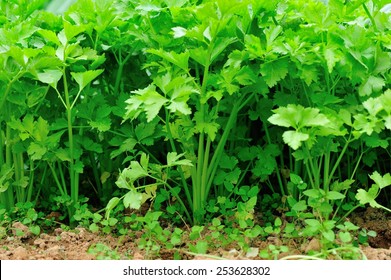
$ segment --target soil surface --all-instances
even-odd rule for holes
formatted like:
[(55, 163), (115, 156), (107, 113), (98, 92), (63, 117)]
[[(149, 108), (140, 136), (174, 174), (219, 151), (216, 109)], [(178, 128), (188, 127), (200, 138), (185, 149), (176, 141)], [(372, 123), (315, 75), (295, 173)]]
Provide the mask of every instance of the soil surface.
[[(0, 240), (0, 260), (74, 260), (115, 259), (174, 259), (174, 250), (161, 249), (159, 255), (151, 257), (143, 251), (138, 249), (138, 243), (137, 236), (132, 238), (127, 236), (118, 237), (93, 233), (83, 228), (77, 228), (72, 231), (68, 231), (58, 228), (49, 234), (43, 233), (38, 236), (33, 236), (28, 233), (27, 227), (17, 221), (13, 225), (14, 230), (19, 229), (26, 233), (24, 236), (16, 237), (15, 232), (7, 237)], [(368, 240), (369, 246), (361, 246), (362, 254), (368, 259), (373, 260), (391, 260), (391, 217), (376, 209), (369, 208), (364, 213), (356, 214), (351, 217), (351, 221), (359, 226), (368, 230), (373, 230), (377, 232), (377, 236)], [(255, 242), (252, 246), (258, 250), (262, 250), (271, 244), (278, 245), (284, 245), (289, 247), (289, 252), (280, 254), (278, 258), (286, 257), (290, 255), (304, 255), (311, 250), (316, 250), (319, 245), (319, 241), (315, 239), (309, 240), (299, 246), (293, 242), (287, 244), (275, 237), (270, 237), (265, 241)], [(177, 256), (179, 251), (180, 259), (201, 259), (210, 258), (239, 259), (259, 259), (258, 254), (241, 253), (234, 248), (221, 249), (220, 248), (215, 251), (208, 251), (208, 255), (196, 255), (184, 251), (176, 250)]]

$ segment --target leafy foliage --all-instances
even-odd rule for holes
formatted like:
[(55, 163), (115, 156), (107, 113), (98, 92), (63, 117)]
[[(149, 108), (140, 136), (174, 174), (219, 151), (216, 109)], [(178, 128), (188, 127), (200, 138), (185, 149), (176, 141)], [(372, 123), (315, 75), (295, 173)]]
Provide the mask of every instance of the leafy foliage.
[[(186, 222), (199, 226), (221, 214), (237, 217), (240, 229), (253, 228), (249, 236), (260, 234), (253, 224), (254, 211), (265, 194), (280, 198), (280, 207), (294, 220), (285, 233), (294, 236), (296, 223), (305, 225), (305, 236), (319, 236), (327, 246), (339, 238), (342, 242), (349, 243), (351, 227), (343, 223), (343, 218), (362, 205), (389, 209), (389, 198), (384, 190), (389, 184), (391, 105), (390, 77), (391, 53), (390, 24), (386, 1), (227, 1), (201, 1), (77, 0), (61, 16), (42, 10), (45, 0), (2, 2), (0, 13), (0, 207), (9, 210), (18, 203), (47, 204), (55, 197), (61, 214), (74, 224), (92, 220), (91, 231), (117, 223), (112, 215), (122, 208), (142, 209), (143, 204), (178, 223)], [(106, 220), (89, 213), (83, 203), (88, 202), (106, 211)], [(166, 239), (167, 233), (156, 225), (157, 217), (145, 223)], [(207, 246), (206, 242), (198, 242), (190, 248), (192, 252), (205, 253)], [(286, 248), (272, 247), (261, 254), (275, 256)], [(142, 247), (158, 251), (147, 237)], [(180, 231), (171, 240), (173, 246), (180, 244)], [(268, 233), (272, 234), (280, 226), (269, 224)], [(376, 182), (367, 189), (369, 178)], [(93, 252), (108, 251), (103, 246)]]

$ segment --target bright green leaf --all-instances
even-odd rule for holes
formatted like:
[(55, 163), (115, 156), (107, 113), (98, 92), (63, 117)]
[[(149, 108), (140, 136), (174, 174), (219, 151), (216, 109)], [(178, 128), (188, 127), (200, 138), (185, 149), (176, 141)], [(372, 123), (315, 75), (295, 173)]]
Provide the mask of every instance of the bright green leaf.
[(344, 196), (343, 194), (336, 191), (329, 191), (328, 193), (327, 191), (326, 197), (327, 199), (332, 200), (339, 200), (345, 198), (345, 194)]
[(83, 72), (71, 72), (72, 77), (73, 77), (78, 84), (79, 86), (79, 91), (82, 91), (85, 86), (86, 86), (102, 73), (104, 71), (101, 69), (97, 70), (90, 70)]
[(130, 191), (126, 194), (125, 195), (123, 201), (125, 207), (132, 209), (138, 209), (141, 207), (142, 197), (143, 199), (142, 194), (135, 191)]
[(282, 136), (285, 143), (289, 145), (292, 149), (296, 150), (301, 146), (302, 142), (307, 140), (309, 139), (309, 135), (305, 133), (303, 133), (296, 131), (285, 131)]
[(376, 170), (372, 175), (368, 176), (376, 183), (376, 185), (381, 189), (390, 185), (391, 185), (391, 174), (389, 173), (388, 173), (383, 176), (381, 176)]

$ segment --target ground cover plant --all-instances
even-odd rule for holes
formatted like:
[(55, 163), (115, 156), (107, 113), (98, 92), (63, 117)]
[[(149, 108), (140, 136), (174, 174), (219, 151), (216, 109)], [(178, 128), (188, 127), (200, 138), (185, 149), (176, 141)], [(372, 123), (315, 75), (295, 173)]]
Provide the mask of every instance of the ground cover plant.
[[(250, 258), (332, 258), (349, 259), (366, 258), (360, 247), (377, 234), (351, 221), (355, 214), (374, 208), (390, 213), (391, 157), (390, 149), (391, 129), (391, 7), (388, 1), (376, 0), (283, 1), (221, 0), (217, 1), (169, 0), (77, 0), (64, 11), (55, 9), (55, 1), (1, 1), (0, 27), (0, 237), (5, 237), (11, 232), (22, 238), (48, 231), (60, 225), (67, 230), (82, 226), (91, 232), (137, 238), (139, 248), (150, 258), (159, 257), (165, 249), (173, 251), (173, 258), (183, 258), (184, 254), (202, 255), (221, 248), (231, 248)], [(121, 258), (118, 252), (98, 243), (88, 250), (100, 258)], [(291, 241), (297, 246), (310, 242), (317, 245), (297, 255), (286, 243)], [(260, 248), (256, 244), (276, 237), (284, 242)], [(385, 214), (384, 223), (389, 224), (389, 214)]]

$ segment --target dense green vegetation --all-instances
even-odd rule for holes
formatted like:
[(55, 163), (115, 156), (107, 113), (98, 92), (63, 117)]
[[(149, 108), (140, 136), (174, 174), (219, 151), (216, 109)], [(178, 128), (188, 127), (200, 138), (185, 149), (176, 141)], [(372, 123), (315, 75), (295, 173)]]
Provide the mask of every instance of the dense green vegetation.
[[(71, 226), (82, 225), (91, 230), (127, 234), (129, 230), (147, 230), (144, 248), (157, 251), (162, 243), (174, 247), (180, 243), (184, 224), (191, 225), (190, 239), (195, 240), (205, 228), (213, 232), (209, 239), (199, 241), (190, 250), (205, 253), (209, 244), (216, 243), (222, 233), (229, 236), (226, 242), (237, 242), (241, 248), (248, 249), (252, 240), (278, 234), (285, 238), (318, 237), (322, 242), (322, 251), (315, 256), (325, 257), (339, 247), (352, 253), (368, 234), (345, 219), (353, 212), (369, 206), (391, 211), (390, 139), (391, 121), (391, 7), (385, 0), (274, 1), (230, 0), (208, 1), (182, 0), (77, 0), (62, 16), (45, 10), (46, 1), (1, 1), (0, 18), (0, 223), (2, 236), (6, 234), (12, 220), (20, 219), (36, 234), (54, 221), (44, 217), (51, 212), (60, 212), (60, 222)], [(287, 248), (273, 248), (260, 255), (270, 259)], [(173, 228), (171, 232), (159, 225), (161, 220), (168, 221)], [(129, 210), (143, 208), (149, 208), (129, 214)], [(355, 254), (346, 253), (343, 257), (356, 258)], [(258, 220), (261, 212), (263, 223)]]

